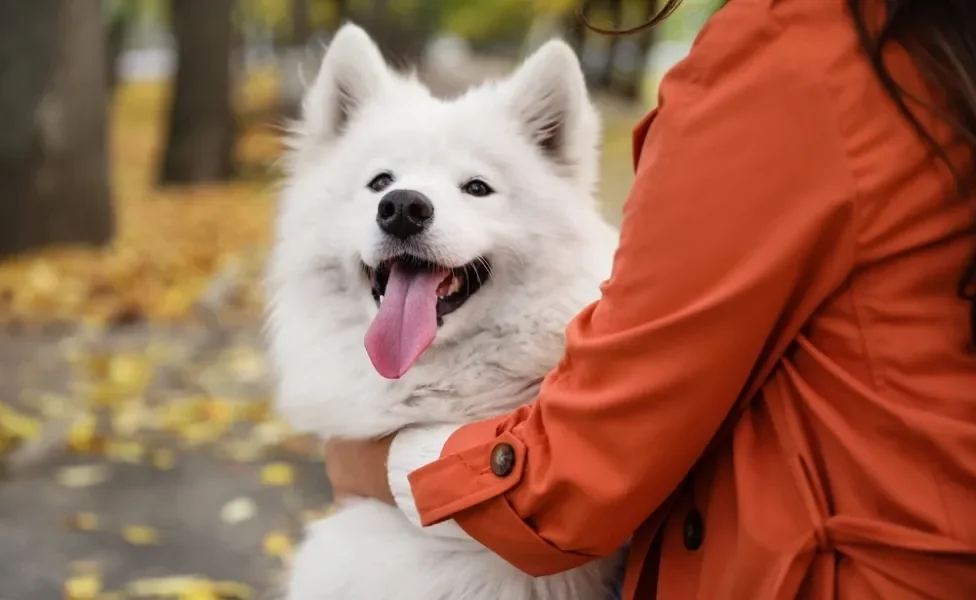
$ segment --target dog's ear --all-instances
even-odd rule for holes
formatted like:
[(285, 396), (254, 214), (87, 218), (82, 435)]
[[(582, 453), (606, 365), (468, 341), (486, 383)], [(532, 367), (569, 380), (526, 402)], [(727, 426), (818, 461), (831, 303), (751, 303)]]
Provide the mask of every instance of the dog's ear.
[(595, 184), (599, 138), (599, 118), (589, 98), (584, 77), (578, 59), (568, 44), (560, 40), (550, 40), (540, 47), (518, 68), (505, 85), (508, 109), (543, 155), (554, 163), (560, 171), (588, 186)]
[(330, 141), (341, 135), (357, 111), (370, 101), (382, 94), (391, 77), (391, 72), (375, 43), (363, 29), (353, 24), (346, 24), (337, 31), (327, 49), (317, 76), (303, 102), (303, 133), (320, 141)]

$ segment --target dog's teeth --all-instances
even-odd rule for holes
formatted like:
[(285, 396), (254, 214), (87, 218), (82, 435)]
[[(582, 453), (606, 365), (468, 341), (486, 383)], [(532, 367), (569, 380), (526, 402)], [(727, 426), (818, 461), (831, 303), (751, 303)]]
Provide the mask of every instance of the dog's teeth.
[(462, 283), (460, 277), (456, 276), (452, 278), (451, 284), (448, 290), (448, 294), (446, 295), (451, 295), (457, 293), (461, 288)]

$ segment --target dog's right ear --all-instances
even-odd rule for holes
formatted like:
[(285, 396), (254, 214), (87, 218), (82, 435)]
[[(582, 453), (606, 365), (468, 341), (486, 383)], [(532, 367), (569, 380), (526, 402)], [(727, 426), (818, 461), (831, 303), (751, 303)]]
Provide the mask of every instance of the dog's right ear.
[(349, 122), (364, 105), (382, 94), (392, 74), (375, 43), (363, 29), (353, 24), (346, 24), (337, 31), (328, 47), (316, 79), (303, 101), (303, 135), (328, 143), (343, 134)]
[(509, 111), (520, 123), (524, 132), (542, 154), (552, 162), (559, 172), (575, 180), (584, 187), (591, 188), (595, 184), (598, 164), (599, 118), (589, 98), (586, 84), (579, 61), (571, 48), (562, 40), (549, 40), (525, 60), (505, 84), (508, 96), (506, 101)]

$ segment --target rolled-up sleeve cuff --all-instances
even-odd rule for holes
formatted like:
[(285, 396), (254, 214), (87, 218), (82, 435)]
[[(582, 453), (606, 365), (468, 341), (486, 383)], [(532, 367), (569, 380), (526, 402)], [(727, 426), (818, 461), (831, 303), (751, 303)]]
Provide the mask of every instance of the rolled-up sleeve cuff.
[[(519, 482), (525, 462), (525, 447), (521, 441), (510, 433), (496, 434), (500, 418), (462, 426), (447, 439), (441, 454), (441, 458), (411, 472), (408, 478), (422, 523), (425, 527), (438, 523), (461, 511), (504, 493)], [(492, 472), (490, 463), (492, 450), (501, 443), (510, 444), (514, 451), (514, 465), (506, 476), (500, 477)]]
[[(546, 541), (519, 517), (504, 495), (520, 482), (525, 469), (526, 447), (519, 438), (508, 432), (497, 434), (501, 418), (463, 426), (449, 437), (439, 459), (415, 470), (407, 475), (421, 524), (429, 526), (451, 519), (470, 536), (521, 570), (533, 576), (549, 575), (574, 568), (592, 560), (593, 556), (563, 551)], [(491, 468), (491, 457), (494, 450), (501, 444), (509, 444), (514, 452), (514, 465), (506, 475), (497, 475)]]

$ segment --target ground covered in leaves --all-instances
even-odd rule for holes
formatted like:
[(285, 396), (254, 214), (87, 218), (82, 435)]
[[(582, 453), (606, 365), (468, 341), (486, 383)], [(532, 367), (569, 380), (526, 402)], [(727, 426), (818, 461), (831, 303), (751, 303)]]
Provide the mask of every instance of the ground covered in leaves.
[(108, 332), (82, 328), (67, 337), (58, 333), (0, 338), (0, 395), (16, 400), (0, 405), (0, 445), (5, 451), (4, 472), (0, 479), (0, 598), (11, 600), (58, 598), (181, 598), (187, 600), (272, 597), (304, 523), (327, 510), (330, 496), (321, 466), (320, 446), (308, 438), (293, 435), (269, 411), (267, 366), (254, 328), (228, 330), (175, 328), (165, 332), (129, 327)]
[[(259, 327), (263, 299), (260, 284), (274, 207), (273, 191), (281, 132), (267, 117), (276, 97), (273, 78), (257, 76), (247, 83), (238, 100), (244, 130), (238, 151), (243, 177), (227, 184), (161, 190), (155, 183), (167, 89), (162, 84), (128, 84), (118, 90), (113, 106), (113, 169), (117, 238), (105, 249), (51, 248), (0, 263), (0, 600), (177, 598), (187, 600), (274, 598), (304, 522), (328, 513), (331, 495), (322, 469), (320, 444), (290, 432), (270, 411), (271, 390)], [(640, 109), (606, 103), (602, 192), (607, 214), (616, 217), (631, 177), (629, 134)]]
[(162, 190), (155, 183), (167, 89), (161, 84), (132, 84), (119, 89), (113, 108), (113, 176), (118, 234), (106, 249), (50, 248), (0, 264), (0, 600), (120, 598), (262, 598), (275, 594), (303, 523), (328, 510), (330, 495), (323, 475), (319, 444), (292, 434), (270, 411), (270, 386), (259, 332), (260, 280), (273, 210), (274, 163), (279, 151), (278, 129), (262, 116), (274, 103), (274, 80), (259, 76), (248, 82), (239, 99), (244, 134), (239, 145), (242, 179), (226, 184)]

